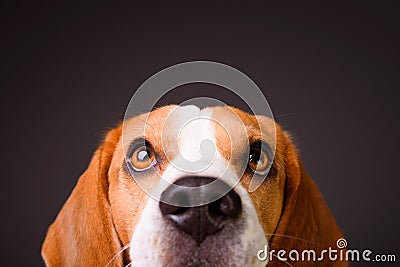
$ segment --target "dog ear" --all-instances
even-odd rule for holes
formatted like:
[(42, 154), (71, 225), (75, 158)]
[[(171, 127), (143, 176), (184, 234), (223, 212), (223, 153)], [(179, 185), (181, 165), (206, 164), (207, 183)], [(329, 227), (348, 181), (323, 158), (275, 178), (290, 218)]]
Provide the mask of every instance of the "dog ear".
[[(117, 253), (122, 248), (121, 243), (115, 230), (111, 216), (110, 205), (108, 201), (108, 171), (114, 150), (121, 134), (121, 127), (109, 131), (104, 141), (95, 152), (87, 170), (83, 173), (73, 191), (61, 210), (53, 224), (49, 228), (42, 249), (42, 256), (47, 266), (105, 266)], [(122, 258), (117, 256), (108, 266), (122, 265)]]
[[(285, 165), (286, 175), (285, 194), (282, 214), (276, 230), (270, 241), (271, 250), (278, 251), (282, 249), (288, 253), (292, 250), (299, 252), (300, 256), (303, 250), (315, 250), (317, 260), (322, 250), (331, 248), (338, 249), (337, 244), (338, 239), (343, 238), (343, 234), (337, 224), (332, 214), (326, 204), (314, 181), (307, 175), (298, 153), (288, 135), (284, 132), (284, 137), (286, 145), (285, 154)], [(288, 262), (297, 266), (347, 266), (346, 261), (330, 261), (326, 253), (323, 261), (307, 261), (307, 256), (305, 261), (298, 262), (294, 261), (291, 263), (290, 259), (286, 262), (279, 262), (286, 267)], [(273, 260), (280, 267), (278, 259), (273, 259)], [(346, 251), (343, 250), (343, 256)]]

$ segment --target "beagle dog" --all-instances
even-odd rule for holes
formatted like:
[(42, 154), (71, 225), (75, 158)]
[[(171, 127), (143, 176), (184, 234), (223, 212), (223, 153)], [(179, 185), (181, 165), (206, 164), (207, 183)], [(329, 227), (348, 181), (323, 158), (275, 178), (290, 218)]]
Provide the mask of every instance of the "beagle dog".
[[(314, 250), (318, 253), (329, 248), (337, 248), (336, 243), (343, 235), (316, 185), (306, 173), (298, 153), (288, 134), (273, 120), (263, 116), (251, 115), (232, 107), (209, 107), (201, 109), (195, 106), (179, 106), (171, 105), (131, 118), (108, 132), (103, 142), (96, 151), (89, 165), (48, 231), (42, 247), (42, 256), (47, 266), (250, 266), (338, 266), (347, 266), (346, 262), (326, 258), (316, 260), (297, 260), (287, 256), (290, 251)], [(193, 171), (191, 163), (203, 161), (202, 148), (205, 139), (213, 143), (212, 160), (207, 160), (208, 164)], [(252, 178), (262, 182), (257, 188), (250, 192)], [(286, 251), (287, 261), (281, 261), (280, 249)], [(220, 189), (225, 193), (203, 201)], [(259, 259), (260, 251), (269, 255), (268, 259)], [(179, 199), (184, 199), (191, 205), (177, 204)], [(218, 184), (210, 189), (207, 184)], [(166, 181), (160, 188), (160, 180)], [(192, 191), (197, 188), (204, 188), (198, 191)]]

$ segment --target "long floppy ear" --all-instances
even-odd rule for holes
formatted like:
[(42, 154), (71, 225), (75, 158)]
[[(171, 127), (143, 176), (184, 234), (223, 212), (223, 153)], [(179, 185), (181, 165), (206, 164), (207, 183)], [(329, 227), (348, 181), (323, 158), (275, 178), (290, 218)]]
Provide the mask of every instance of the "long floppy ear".
[[(49, 228), (42, 249), (42, 256), (47, 266), (105, 266), (108, 262), (121, 248), (121, 243), (115, 230), (111, 216), (110, 206), (108, 200), (108, 183), (107, 174), (108, 170), (117, 141), (118, 142), (121, 132), (120, 127), (110, 131), (102, 144), (96, 151), (87, 169), (82, 175), (70, 196), (59, 213), (54, 223)], [(118, 257), (108, 266), (122, 265), (122, 258)]]
[[(314, 181), (307, 175), (298, 153), (288, 135), (284, 132), (284, 137), (286, 145), (285, 156), (286, 181), (285, 190), (285, 195), (282, 214), (275, 233), (270, 241), (271, 250), (280, 251), (282, 248), (286, 253), (287, 262), (280, 262), (276, 258), (271, 261), (278, 266), (288, 266), (287, 263), (297, 266), (347, 266), (346, 261), (331, 261), (326, 253), (322, 261), (318, 261), (321, 251), (329, 248), (338, 249), (337, 244), (338, 239), (343, 238), (343, 234), (337, 224), (332, 214), (326, 204)], [(317, 261), (308, 261), (308, 255), (305, 256), (306, 261), (290, 261), (288, 254), (291, 250), (295, 250), (299, 252), (301, 260), (303, 250), (315, 250)], [(340, 259), (340, 255), (338, 251), (338, 259)], [(345, 249), (342, 254), (345, 255)], [(296, 255), (292, 254), (295, 259)]]

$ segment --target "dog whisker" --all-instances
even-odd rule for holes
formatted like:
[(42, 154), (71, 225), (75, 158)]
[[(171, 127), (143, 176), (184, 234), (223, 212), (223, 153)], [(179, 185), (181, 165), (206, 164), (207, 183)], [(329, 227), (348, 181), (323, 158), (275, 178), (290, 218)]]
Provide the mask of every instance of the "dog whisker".
[(125, 267), (133, 266), (131, 261), (130, 264), (129, 262), (126, 266), (125, 264)]
[(288, 235), (280, 234), (266, 234), (266, 236), (272, 236), (270, 237), (275, 236), (284, 237), (293, 239), (303, 241), (311, 244), (315, 244), (315, 243), (309, 240), (304, 239), (297, 237)]
[(124, 251), (130, 247), (130, 244), (127, 244), (127, 245), (121, 248), (121, 250), (116, 253), (108, 262), (105, 266), (106, 267), (110, 265), (110, 263), (116, 259), (118, 255), (119, 255)]

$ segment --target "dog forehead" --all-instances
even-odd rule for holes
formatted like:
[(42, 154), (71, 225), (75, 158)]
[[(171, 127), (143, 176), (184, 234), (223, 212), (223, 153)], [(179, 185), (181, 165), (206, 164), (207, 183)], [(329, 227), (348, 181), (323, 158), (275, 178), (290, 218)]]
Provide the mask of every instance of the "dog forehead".
[(228, 106), (212, 107), (208, 107), (201, 109), (196, 106), (191, 105), (189, 106), (175, 106), (172, 108), (168, 108), (168, 114), (164, 111), (158, 110), (149, 114), (147, 121), (150, 127), (153, 126), (152, 132), (156, 131), (162, 135), (157, 137), (165, 143), (176, 138), (179, 144), (187, 143), (195, 145), (200, 143), (205, 140), (209, 140), (214, 143), (219, 142), (221, 146), (229, 146), (233, 142), (242, 142), (242, 139), (248, 139), (249, 135), (260, 135), (260, 130), (256, 116), (251, 115), (237, 109)]
[(227, 106), (209, 107), (201, 109), (196, 106), (182, 106), (172, 105), (159, 108), (149, 113), (143, 114), (130, 119), (124, 123), (123, 136), (123, 144), (125, 148), (128, 148), (131, 141), (138, 137), (143, 137), (148, 141), (156, 148), (162, 148), (163, 153), (170, 155), (176, 155), (177, 150), (190, 160), (196, 160), (201, 156), (200, 147), (202, 142), (206, 140), (214, 144), (224, 157), (229, 158), (233, 149), (237, 151), (252, 139), (260, 139), (264, 136), (259, 125), (269, 124), (269, 120), (259, 120), (257, 116), (251, 115), (238, 109)]

